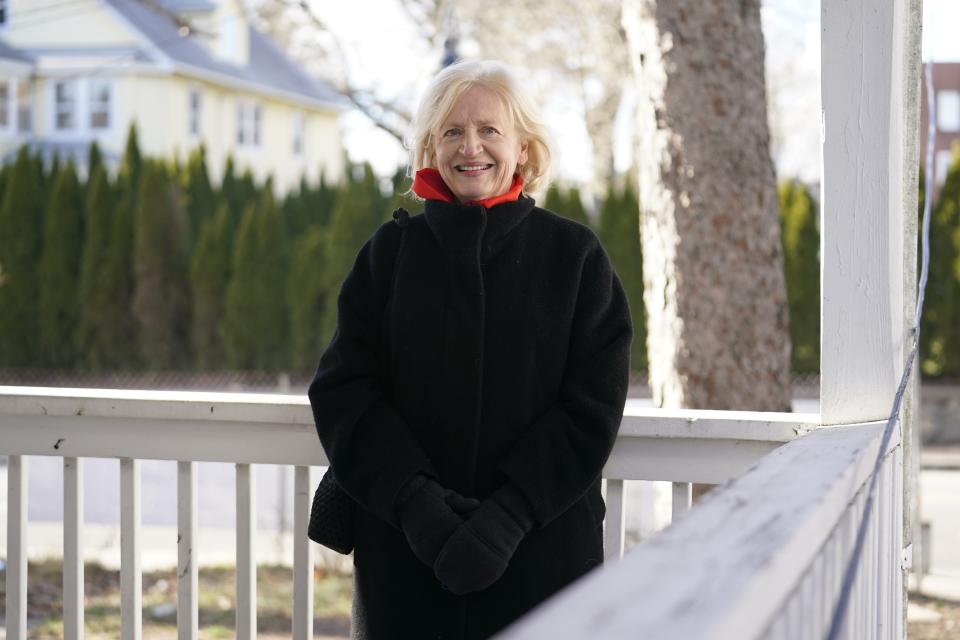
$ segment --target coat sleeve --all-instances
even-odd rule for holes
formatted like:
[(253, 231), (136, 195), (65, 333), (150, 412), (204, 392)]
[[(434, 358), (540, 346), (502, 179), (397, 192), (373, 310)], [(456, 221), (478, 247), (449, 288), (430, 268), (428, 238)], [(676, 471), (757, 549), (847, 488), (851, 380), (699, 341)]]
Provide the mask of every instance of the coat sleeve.
[(419, 472), (433, 474), (432, 465), (419, 443), (394, 409), (384, 386), (387, 355), (382, 330), (400, 238), (400, 229), (393, 223), (386, 223), (360, 250), (353, 267), (343, 283), (338, 298), (337, 327), (330, 343), (321, 356), (319, 366), (308, 392), (318, 434), (341, 487), (363, 507), (383, 520), (397, 527), (394, 510), (397, 493), (407, 480)]
[(539, 526), (545, 525), (582, 497), (599, 476), (615, 442), (622, 417), (629, 381), (629, 356), (632, 331), (629, 307), (623, 288), (599, 242), (595, 240), (583, 263), (573, 319), (566, 367), (557, 401), (529, 427), (504, 458), (499, 468), (527, 499)]

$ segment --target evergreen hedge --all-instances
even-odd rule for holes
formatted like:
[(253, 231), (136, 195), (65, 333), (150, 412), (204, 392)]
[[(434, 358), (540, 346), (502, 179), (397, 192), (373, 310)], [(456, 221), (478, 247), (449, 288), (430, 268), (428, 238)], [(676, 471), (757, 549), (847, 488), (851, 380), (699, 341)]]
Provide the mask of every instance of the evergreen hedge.
[[(0, 169), (0, 368), (41, 367), (103, 371), (177, 369), (311, 372), (336, 323), (336, 294), (362, 243), (401, 205), (416, 213), (420, 205), (406, 196), (410, 179), (400, 170), (388, 181), (378, 179), (369, 166), (351, 166), (340, 184), (303, 182), (283, 199), (275, 200), (271, 182), (259, 186), (248, 171), (238, 177), (233, 161), (228, 158), (220, 185), (211, 184), (202, 148), (195, 150), (181, 167), (141, 157), (135, 128), (131, 128), (117, 177), (111, 178), (96, 145), (89, 150), (87, 179), (82, 184), (72, 163), (58, 162), (46, 172), (38, 157), (21, 148), (15, 163)], [(960, 160), (957, 156), (934, 204), (931, 225), (931, 266), (922, 331), (920, 367), (926, 377), (960, 377)], [(791, 180), (779, 186), (779, 202), (792, 341), (792, 368), (797, 373), (816, 373), (819, 368), (819, 210), (808, 187)], [(631, 189), (613, 188), (589, 217), (577, 190), (554, 185), (545, 193), (544, 207), (596, 229), (627, 292), (634, 319), (633, 369), (643, 372), (647, 364), (637, 197)]]

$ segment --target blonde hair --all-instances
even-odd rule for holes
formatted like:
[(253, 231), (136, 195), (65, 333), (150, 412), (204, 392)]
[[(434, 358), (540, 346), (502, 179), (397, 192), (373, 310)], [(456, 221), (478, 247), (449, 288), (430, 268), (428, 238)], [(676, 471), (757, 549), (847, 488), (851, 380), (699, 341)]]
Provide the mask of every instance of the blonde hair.
[(480, 86), (493, 92), (501, 99), (516, 129), (520, 141), (527, 143), (527, 160), (517, 171), (524, 178), (524, 192), (541, 192), (548, 186), (551, 161), (548, 132), (537, 107), (518, 81), (506, 66), (496, 60), (481, 61), (462, 61), (442, 69), (428, 86), (421, 100), (412, 125), (412, 138), (408, 144), (413, 173), (423, 168), (435, 166), (434, 149), (434, 137), (460, 97), (474, 86)]

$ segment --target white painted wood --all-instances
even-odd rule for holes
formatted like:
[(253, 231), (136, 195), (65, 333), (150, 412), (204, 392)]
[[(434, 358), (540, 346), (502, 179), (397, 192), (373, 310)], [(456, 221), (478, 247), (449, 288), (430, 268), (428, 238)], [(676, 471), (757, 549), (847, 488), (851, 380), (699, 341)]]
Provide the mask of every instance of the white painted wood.
[(800, 597), (796, 598), (797, 602), (797, 625), (799, 628), (798, 638), (813, 640), (816, 635), (814, 627), (814, 618), (815, 608), (813, 594), (813, 574), (812, 570), (816, 563), (816, 557), (813, 562), (807, 569), (807, 573), (802, 579), (800, 586)]
[(64, 504), (63, 519), (64, 544), (63, 553), (63, 610), (64, 640), (84, 640), (84, 569), (83, 546), (83, 524), (84, 504), (83, 459), (68, 457), (63, 459), (63, 500)]
[[(869, 475), (879, 449), (883, 424), (874, 423), (840, 429), (824, 429), (790, 442), (766, 457), (754, 468), (711, 495), (674, 526), (668, 527), (624, 557), (622, 561), (586, 576), (516, 625), (504, 638), (724, 638), (755, 638), (770, 628), (788, 595), (793, 592)], [(895, 436), (886, 452), (900, 444)]]
[[(117, 390), (50, 389), (26, 387), (0, 387), (0, 415), (4, 416), (4, 453), (132, 458), (306, 465), (325, 465), (327, 461), (318, 439), (309, 408), (304, 397), (186, 392), (136, 392)], [(624, 418), (618, 442), (604, 474), (618, 478), (718, 483), (737, 475), (778, 445), (817, 427), (817, 415), (745, 412), (632, 410)], [(673, 463), (682, 450), (689, 450), (695, 459), (690, 474)], [(711, 450), (711, 443), (724, 448)]]
[[(840, 596), (840, 592), (843, 587), (844, 574), (849, 558), (852, 553), (856, 526), (859, 516), (858, 504), (856, 499), (842, 518), (842, 533), (839, 562), (837, 569), (837, 588), (831, 606), (830, 620), (836, 613), (836, 608)], [(846, 616), (842, 629), (841, 637), (850, 637), (851, 622), (850, 616)]]
[(697, 438), (786, 442), (817, 429), (820, 424), (818, 414), (739, 411), (640, 408), (626, 408), (619, 433), (622, 436)]
[(784, 616), (777, 619), (772, 628), (768, 636), (773, 640), (788, 640), (789, 636), (788, 631), (788, 625), (787, 618)]
[[(855, 587), (848, 616), (852, 623), (851, 630), (852, 638), (863, 638), (865, 630), (863, 622), (862, 607), (867, 578), (865, 568), (868, 561), (866, 558), (857, 573), (855, 580)], [(859, 524), (865, 516), (865, 494), (862, 489), (857, 497), (857, 504), (856, 509), (857, 517), (853, 520), (851, 544), (851, 553), (855, 545), (855, 541)]]
[(314, 565), (313, 546), (307, 535), (312, 493), (311, 468), (306, 466), (297, 466), (295, 469), (293, 506), (294, 510), (294, 551), (293, 574), (294, 591), (293, 634), (294, 640), (307, 640), (313, 636)]
[[(883, 499), (882, 494), (891, 488), (883, 484), (881, 475), (878, 479), (877, 493), (874, 498), (875, 506), (871, 517), (870, 528), (871, 555), (870, 566), (871, 581), (867, 584), (871, 584), (875, 587), (866, 591), (865, 595), (868, 606), (868, 613), (867, 618), (871, 634), (877, 634), (878, 630), (879, 611), (877, 604), (876, 591), (880, 589), (881, 564), (882, 556), (880, 549), (880, 537), (879, 502)], [(885, 467), (889, 460), (884, 463)]]
[[(198, 420), (183, 418), (146, 418), (131, 416), (123, 418), (67, 417), (36, 415), (4, 415), (1, 408), (0, 415), (4, 416), (4, 435), (3, 448), (5, 452), (38, 455), (63, 455), (79, 457), (98, 457), (173, 460), (187, 459), (212, 462), (282, 464), (326, 464), (326, 459), (313, 424), (261, 423), (252, 418), (249, 422)], [(149, 402), (141, 401), (144, 411), (157, 411), (158, 407), (148, 407)], [(283, 407), (272, 407), (279, 414), (283, 414)], [(59, 442), (59, 451), (53, 448)]]
[(27, 602), (27, 534), (28, 458), (12, 454), (8, 459), (7, 526), (6, 581), (6, 639), (11, 640), (26, 640)]
[(829, 539), (823, 549), (818, 555), (814, 562), (811, 572), (812, 601), (810, 614), (811, 624), (811, 639), (815, 640), (823, 636), (824, 622), (824, 597), (826, 590), (825, 570), (830, 544)]
[[(313, 419), (306, 396), (298, 395), (93, 389), (9, 386), (0, 386), (0, 415), (154, 419), (180, 421), (257, 423), (268, 426), (299, 424), (313, 427)], [(708, 437), (786, 441), (815, 429), (819, 423), (817, 414), (791, 413), (627, 408), (620, 432), (626, 435), (656, 436), (662, 427), (671, 437), (680, 432), (680, 426), (687, 430), (687, 437)], [(77, 444), (64, 442), (68, 447)]]
[(606, 514), (604, 524), (604, 548), (605, 562), (610, 563), (618, 561), (623, 557), (625, 537), (624, 480), (606, 479)]
[[(884, 462), (879, 480), (877, 521), (878, 537), (877, 545), (878, 561), (878, 586), (874, 608), (878, 614), (875, 620), (878, 626), (878, 637), (883, 638), (890, 637), (892, 630), (888, 622), (888, 612), (892, 610), (891, 594), (894, 590), (893, 562), (897, 554), (892, 542), (892, 533), (891, 529), (893, 513), (892, 506), (894, 486), (892, 477), (893, 471), (892, 456)], [(902, 526), (900, 522), (895, 526)]]
[(905, 358), (904, 345), (908, 336), (904, 320), (903, 126), (902, 91), (906, 81), (899, 44), (905, 39), (905, 22), (894, 6), (902, 3), (867, 0), (822, 0), (821, 5), (821, 53), (823, 124), (821, 185), (822, 229), (821, 416), (824, 424), (840, 424), (887, 417)]
[(689, 483), (675, 482), (672, 485), (672, 522), (676, 522), (690, 509), (692, 501), (692, 485)]
[[(316, 434), (309, 409), (302, 398), (180, 392), (131, 392), (107, 390), (53, 390), (24, 387), (0, 387), (0, 415), (4, 416), (4, 451), (8, 453), (229, 462), (309, 465), (325, 465), (326, 459)], [(667, 411), (630, 411), (623, 421), (618, 440), (603, 475), (618, 479), (661, 480), (717, 484), (736, 476), (779, 445), (815, 428), (816, 416), (805, 414), (769, 414), (753, 412)]]
[(696, 438), (642, 437), (618, 437), (615, 447), (603, 469), (603, 475), (608, 478), (652, 481), (693, 482), (709, 484), (719, 484), (738, 476), (782, 444), (777, 442)]
[[(169, 400), (122, 398), (126, 410), (132, 414), (144, 414), (153, 417), (121, 416), (108, 397), (92, 399), (108, 403), (85, 408), (114, 413), (110, 416), (51, 416), (30, 403), (12, 403), (13, 395), (0, 396), (0, 413), (6, 426), (9, 417), (13, 446), (24, 446), (44, 453), (72, 457), (82, 447), (89, 446), (101, 456), (104, 447), (112, 447), (115, 453), (142, 452), (145, 457), (158, 457), (148, 439), (159, 426), (171, 424), (179, 432), (177, 445), (162, 453), (182, 457), (195, 449), (213, 454), (216, 445), (227, 450), (218, 454), (224, 459), (232, 458), (227, 453), (245, 450), (238, 465), (237, 515), (238, 561), (237, 588), (238, 616), (237, 637), (255, 638), (256, 617), (255, 604), (255, 566), (251, 543), (254, 534), (252, 468), (242, 460), (275, 457), (284, 462), (313, 458), (297, 448), (305, 442), (317, 444), (313, 425), (283, 424), (285, 408), (276, 409), (276, 403), (236, 405), (242, 409), (257, 405), (266, 421), (263, 425), (243, 421), (241, 410), (226, 403), (222, 412), (231, 415), (231, 420), (211, 419), (191, 405)], [(779, 414), (772, 420), (761, 420), (739, 414), (735, 417), (711, 415), (719, 412), (670, 412), (661, 421), (654, 411), (648, 415), (627, 415), (609, 466), (615, 473), (607, 492), (609, 506), (605, 539), (608, 557), (620, 557), (623, 544), (624, 513), (622, 477), (685, 482), (710, 478), (716, 481), (731, 479), (753, 464), (760, 468), (783, 455), (777, 447), (786, 442), (793, 446), (812, 436), (797, 437), (809, 432), (810, 424), (806, 419)], [(800, 563), (805, 554), (807, 564), (816, 562), (817, 552), (798, 553), (788, 545), (774, 561), (763, 564), (776, 566), (781, 573), (788, 568), (799, 576), (803, 567)], [(856, 468), (855, 476), (864, 467), (870, 444), (862, 442), (846, 452), (845, 463)], [(755, 502), (738, 500), (729, 504), (731, 521), (738, 522), (747, 503), (753, 511)], [(307, 491), (296, 496), (307, 508), (297, 510), (305, 525), (312, 487), (307, 482)], [(139, 522), (139, 512), (132, 518), (125, 504), (130, 501), (139, 511), (139, 499), (123, 497), (124, 521)], [(168, 420), (162, 417), (164, 408), (156, 406), (157, 402), (166, 403), (182, 416)], [(821, 526), (811, 538), (822, 535), (826, 540), (829, 518), (818, 519)], [(760, 602), (772, 602), (776, 589), (762, 589)], [(834, 494), (844, 492), (832, 485), (832, 492), (825, 500), (834, 509), (837, 498)], [(826, 447), (828, 459), (840, 457), (842, 447)], [(136, 598), (137, 619), (140, 611), (139, 585), (126, 599)], [(824, 430), (811, 435), (821, 437), (827, 432), (850, 432), (848, 428)], [(4, 416), (3, 407), (15, 405), (19, 413)], [(123, 574), (135, 574), (139, 582), (139, 565), (133, 573), (125, 560)], [(298, 636), (308, 629), (307, 617), (298, 615), (298, 619), (304, 621)], [(96, 447), (76, 436), (83, 433), (95, 441)], [(133, 495), (140, 490), (138, 483), (131, 483), (129, 494)], [(771, 506), (760, 500), (760, 512), (769, 512)], [(784, 581), (781, 592), (786, 599), (790, 586)], [(803, 587), (794, 582), (793, 589), (802, 591), (796, 598), (803, 598)], [(125, 538), (136, 540), (135, 525)], [(59, 441), (49, 439), (57, 431), (63, 432)], [(58, 402), (70, 402), (70, 398), (52, 396)], [(782, 631), (788, 637), (795, 637), (786, 625)], [(305, 609), (311, 601), (304, 597), (301, 601)], [(238, 432), (248, 439), (239, 444)], [(4, 450), (9, 446), (5, 427)], [(818, 490), (824, 490), (823, 478), (814, 483), (820, 482)], [(776, 619), (771, 613), (770, 630)], [(260, 450), (272, 449), (281, 451), (266, 453)], [(875, 426), (853, 427), (854, 431)], [(764, 457), (768, 451), (775, 451), (771, 456)], [(715, 462), (717, 457), (726, 459), (719, 463)], [(808, 533), (815, 530), (808, 524)], [(244, 468), (248, 478), (243, 481)], [(107, 428), (97, 427), (97, 421)]]
[[(892, 92), (896, 107), (902, 108), (902, 126), (903, 202), (903, 211), (917, 211), (919, 197), (920, 138), (917, 134), (920, 128), (921, 47), (922, 0), (907, 0), (895, 3), (895, 11), (902, 12), (905, 36), (894, 40), (895, 52), (894, 61), (902, 64), (904, 73), (893, 73), (894, 88)], [(904, 458), (909, 462), (905, 470), (906, 478), (904, 497), (908, 515), (903, 522), (903, 535), (906, 546), (914, 542), (914, 531), (918, 542), (920, 537), (919, 470), (920, 456), (920, 376), (919, 367), (915, 361), (913, 374), (905, 395), (901, 426)], [(905, 304), (903, 310), (906, 325), (910, 326), (915, 318), (918, 276), (917, 241), (919, 219), (915, 216), (903, 216)], [(900, 19), (895, 17), (895, 24), (900, 24)]]
[[(892, 612), (893, 626), (893, 638), (899, 639), (905, 637), (907, 604), (906, 573), (900, 570), (899, 559), (898, 557), (894, 559), (896, 581), (896, 592), (893, 598), (894, 611)], [(893, 470), (893, 476), (895, 488), (893, 492), (895, 496), (903, 496), (904, 472), (904, 460), (903, 451), (899, 448), (894, 451)], [(899, 526), (892, 527), (893, 540), (892, 545), (895, 550), (903, 549), (903, 528)], [(903, 521), (904, 501), (898, 498), (894, 502), (894, 522), (899, 523)]]
[(835, 527), (824, 547), (824, 552), (820, 554), (823, 561), (823, 587), (820, 591), (820, 615), (818, 619), (818, 628), (822, 630), (828, 628), (833, 605), (835, 601), (835, 568), (839, 565), (838, 554), (838, 535), (839, 527)]
[(198, 633), (198, 612), (197, 509), (197, 463), (192, 461), (179, 461), (178, 465), (177, 488), (178, 522), (177, 613), (177, 628), (178, 640), (196, 640)]
[(255, 482), (255, 467), (248, 464), (236, 464), (236, 617), (237, 640), (254, 640), (256, 636), (257, 615), (256, 608), (257, 591), (256, 578), (256, 560), (254, 552), (254, 545), (256, 533)]
[(140, 548), (141, 504), (140, 460), (126, 458), (120, 460), (121, 519), (121, 637), (125, 640), (140, 640), (142, 636), (142, 578)]

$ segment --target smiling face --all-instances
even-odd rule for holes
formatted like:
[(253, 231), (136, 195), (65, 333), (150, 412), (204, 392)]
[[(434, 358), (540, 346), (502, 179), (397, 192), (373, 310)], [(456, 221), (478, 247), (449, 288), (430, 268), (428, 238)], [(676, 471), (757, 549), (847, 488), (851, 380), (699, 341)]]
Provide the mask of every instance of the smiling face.
[(527, 143), (520, 140), (505, 106), (496, 93), (482, 86), (473, 86), (458, 99), (434, 136), (434, 158), (436, 167), (447, 185), (460, 202), (480, 200), (500, 195), (509, 190), (518, 166), (527, 161)]

